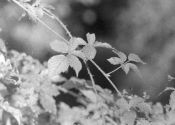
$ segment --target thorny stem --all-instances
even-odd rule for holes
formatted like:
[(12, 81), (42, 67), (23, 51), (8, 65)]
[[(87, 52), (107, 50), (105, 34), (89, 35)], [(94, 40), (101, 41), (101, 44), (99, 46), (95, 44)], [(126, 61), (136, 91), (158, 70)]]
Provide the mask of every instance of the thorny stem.
[(112, 81), (109, 79), (108, 74), (107, 74), (94, 62), (91, 58), (90, 62), (98, 69), (109, 82), (113, 87), (119, 95), (120, 96), (122, 97), (122, 94), (121, 93)]
[[(68, 40), (67, 40), (54, 30), (52, 29), (44, 22), (39, 18), (35, 16), (36, 21), (37, 20), (48, 29), (61, 39), (67, 43), (68, 43)], [(32, 13), (26, 8), (22, 5), (21, 4), (21, 3), (15, 0), (12, 0), (13, 2), (19, 6), (28, 13), (32, 15)]]
[(120, 66), (108, 73), (106, 74), (109, 76), (113, 73), (120, 69), (121, 67), (122, 69), (123, 64), (129, 63), (131, 61), (126, 61), (126, 62), (120, 65)]
[(74, 38), (73, 37), (70, 32), (67, 28), (66, 26), (59, 18), (49, 11), (46, 9), (44, 8), (42, 9), (46, 11), (45, 14), (53, 19), (55, 19), (62, 27), (66, 32), (70, 38)]

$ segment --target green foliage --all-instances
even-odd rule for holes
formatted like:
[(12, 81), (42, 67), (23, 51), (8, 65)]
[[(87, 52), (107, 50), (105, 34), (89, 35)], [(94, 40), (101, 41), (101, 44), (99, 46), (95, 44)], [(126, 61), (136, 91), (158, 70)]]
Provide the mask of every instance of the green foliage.
[[(160, 103), (154, 104), (148, 101), (148, 96), (144, 94), (142, 98), (135, 95), (129, 95), (126, 91), (120, 92), (115, 85), (109, 78), (111, 74), (121, 68), (127, 75), (132, 68), (140, 77), (141, 75), (136, 63), (146, 64), (137, 55), (132, 53), (127, 56), (122, 52), (118, 51), (109, 44), (96, 41), (95, 34), (87, 33), (87, 42), (81, 38), (77, 37), (73, 37), (65, 26), (47, 7), (42, 5), (39, 0), (33, 2), (30, 0), (10, 0), (26, 11), (27, 14), (34, 20), (42, 24), (60, 38), (50, 43), (51, 48), (59, 54), (51, 57), (48, 61), (47, 65), (42, 64), (37, 60), (23, 53), (19, 53), (15, 51), (7, 51), (4, 42), (0, 38), (0, 111), (2, 115), (0, 117), (0, 124), (7, 125), (65, 125), (76, 125), (74, 124), (83, 125), (170, 125), (175, 124), (175, 88), (168, 88), (164, 91), (170, 90), (172, 91), (168, 105), (164, 106)], [(112, 57), (106, 60), (113, 65), (118, 65), (118, 68), (106, 74), (93, 60), (96, 56), (97, 51), (96, 47), (101, 47), (106, 48), (115, 53), (117, 57)], [(91, 62), (103, 75), (116, 90), (117, 94), (115, 94), (108, 89), (104, 89), (95, 84), (92, 74), (88, 66), (88, 62)], [(68, 41), (45, 24), (41, 19), (45, 15), (46, 15), (55, 20), (63, 27), (70, 38)], [(62, 100), (56, 100), (55, 98), (62, 95), (62, 93), (74, 96), (79, 105), (71, 107)], [(87, 72), (90, 76), (90, 80), (80, 79), (77, 77), (82, 68), (83, 62), (86, 66)], [(68, 79), (62, 77), (61, 73), (68, 71), (69, 67), (74, 69), (76, 76)], [(174, 77), (168, 76), (168, 80), (174, 80)], [(46, 115), (50, 117), (45, 118)]]

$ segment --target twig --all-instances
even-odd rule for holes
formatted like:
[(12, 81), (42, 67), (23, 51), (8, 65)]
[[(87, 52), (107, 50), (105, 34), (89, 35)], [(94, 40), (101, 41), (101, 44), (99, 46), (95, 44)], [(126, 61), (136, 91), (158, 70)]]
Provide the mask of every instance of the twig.
[(97, 100), (97, 93), (98, 95), (96, 88), (95, 82), (93, 76), (87, 63), (87, 62), (84, 61), (84, 62), (86, 66), (87, 71), (89, 75), (92, 82), (92, 84), (94, 91), (96, 95), (96, 102)]
[(118, 89), (113, 82), (109, 79), (108, 74), (105, 73), (93, 60), (90, 60), (91, 63), (98, 69), (109, 82), (111, 84), (118, 94), (118, 95), (122, 97), (122, 95)]
[(70, 32), (67, 28), (65, 24), (55, 15), (49, 11), (45, 8), (42, 9), (46, 11), (45, 14), (53, 19), (55, 19), (62, 27), (66, 32), (70, 38), (74, 38), (73, 37)]
[[(68, 43), (68, 40), (67, 40), (54, 30), (52, 29), (44, 22), (39, 18), (35, 16), (36, 21), (37, 20), (48, 29), (61, 39), (67, 43)], [(19, 2), (15, 0), (12, 0), (13, 2), (19, 6), (28, 13), (32, 15), (32, 13)]]
[[(121, 67), (122, 69), (122, 64), (120, 66), (108, 73), (106, 74), (109, 76), (113, 73), (120, 69)], [(124, 64), (131, 62), (129, 61), (124, 62), (126, 63), (122, 63)]]

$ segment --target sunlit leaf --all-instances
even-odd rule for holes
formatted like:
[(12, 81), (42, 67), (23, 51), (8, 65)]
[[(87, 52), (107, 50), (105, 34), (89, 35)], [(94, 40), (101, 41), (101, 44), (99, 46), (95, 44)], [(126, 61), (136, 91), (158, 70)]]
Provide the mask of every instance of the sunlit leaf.
[(97, 42), (97, 40), (94, 44), (95, 47), (100, 47), (107, 48), (111, 48), (113, 47), (109, 44), (107, 43)]
[(131, 53), (130, 53), (128, 57), (128, 60), (131, 61), (140, 63), (144, 64), (146, 63), (142, 61), (138, 55)]
[(89, 45), (86, 45), (82, 50), (82, 51), (88, 60), (89, 59), (94, 59), (96, 55), (96, 50), (93, 46)]
[(50, 75), (51, 77), (56, 75), (60, 75), (59, 74), (68, 70), (69, 64), (66, 56), (62, 55), (58, 55), (51, 57), (48, 62), (49, 77)]
[(93, 45), (95, 43), (96, 37), (95, 39), (95, 34), (93, 33), (94, 34), (87, 33), (86, 35), (88, 43), (91, 45)]
[(123, 63), (121, 59), (117, 57), (112, 57), (108, 59), (107, 59), (111, 64), (116, 65)]
[(65, 42), (56, 40), (52, 42), (51, 41), (50, 45), (53, 50), (60, 53), (67, 53), (69, 48), (67, 44)]
[(68, 55), (67, 57), (69, 62), (70, 67), (71, 67), (75, 70), (76, 74), (77, 77), (79, 73), (82, 68), (82, 65), (80, 61), (76, 56), (72, 55)]

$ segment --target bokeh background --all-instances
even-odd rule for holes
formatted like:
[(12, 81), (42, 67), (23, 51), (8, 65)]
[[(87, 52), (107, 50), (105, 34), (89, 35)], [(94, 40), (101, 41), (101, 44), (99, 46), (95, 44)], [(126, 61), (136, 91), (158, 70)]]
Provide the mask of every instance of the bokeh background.
[[(95, 33), (98, 41), (108, 42), (117, 49), (126, 53), (134, 53), (139, 55), (147, 64), (138, 66), (142, 74), (143, 78), (139, 78), (132, 70), (127, 76), (123, 71), (120, 70), (113, 74), (111, 78), (119, 88), (120, 90), (127, 89), (128, 92), (140, 95), (145, 91), (149, 94), (152, 100), (166, 102), (168, 94), (158, 95), (166, 86), (174, 86), (174, 82), (167, 82), (167, 75), (169, 74), (175, 76), (175, 22), (175, 0), (42, 0), (43, 3), (48, 3), (55, 7), (54, 13), (63, 21), (74, 36), (85, 38), (86, 33)], [(23, 11), (19, 7), (12, 3), (10, 3), (6, 0), (0, 0), (0, 26), (2, 29), (0, 36), (5, 42), (8, 49), (15, 49), (21, 52), (24, 52), (38, 59), (42, 62), (47, 61), (51, 56), (55, 54), (49, 47), (49, 43), (57, 38), (53, 34), (40, 24), (34, 22), (25, 17), (19, 21), (19, 19)], [(116, 67), (109, 64), (106, 59), (114, 55), (109, 50), (99, 49), (95, 60), (107, 73)], [(91, 66), (96, 82), (103, 87), (112, 88), (100, 73), (92, 66)], [(45, 17), (41, 20), (43, 20), (55, 30), (64, 36), (67, 37), (65, 33), (58, 23)], [(80, 78), (88, 78), (85, 69), (80, 74)], [(74, 75), (72, 71), (68, 76)]]

